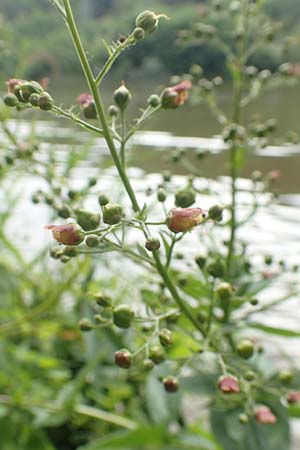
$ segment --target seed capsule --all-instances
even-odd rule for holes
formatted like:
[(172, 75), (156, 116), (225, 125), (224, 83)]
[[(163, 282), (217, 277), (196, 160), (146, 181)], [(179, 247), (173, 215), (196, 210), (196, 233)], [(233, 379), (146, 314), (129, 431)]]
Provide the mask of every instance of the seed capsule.
[(114, 309), (113, 314), (113, 320), (114, 324), (120, 328), (126, 329), (130, 327), (133, 319), (134, 317), (134, 312), (133, 310), (130, 306), (126, 305), (120, 305)]
[(178, 391), (179, 385), (177, 378), (169, 376), (170, 377), (166, 377), (163, 379), (163, 383), (165, 391), (169, 393), (175, 393)]
[(237, 347), (237, 351), (240, 357), (247, 359), (251, 358), (254, 352), (254, 346), (253, 342), (247, 339), (245, 339), (240, 342)]
[(126, 349), (121, 349), (123, 350), (116, 351), (115, 354), (115, 363), (120, 367), (124, 369), (128, 369), (131, 367), (132, 361), (132, 356), (130, 352)]

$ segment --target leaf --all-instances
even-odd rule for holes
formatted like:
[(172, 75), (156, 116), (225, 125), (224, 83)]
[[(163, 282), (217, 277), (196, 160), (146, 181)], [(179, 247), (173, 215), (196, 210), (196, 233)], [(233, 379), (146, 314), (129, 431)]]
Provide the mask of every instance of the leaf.
[(155, 448), (164, 448), (164, 443), (167, 443), (167, 432), (166, 427), (142, 427), (137, 430), (113, 433), (93, 443), (83, 447), (81, 447), (77, 450), (93, 450), (108, 449), (137, 450), (146, 449), (147, 447), (158, 446)]
[(263, 331), (270, 334), (273, 334), (285, 337), (294, 338), (299, 338), (300, 336), (300, 331), (297, 331), (286, 329), (275, 327), (269, 326), (254, 322), (248, 323), (250, 327), (262, 330)]

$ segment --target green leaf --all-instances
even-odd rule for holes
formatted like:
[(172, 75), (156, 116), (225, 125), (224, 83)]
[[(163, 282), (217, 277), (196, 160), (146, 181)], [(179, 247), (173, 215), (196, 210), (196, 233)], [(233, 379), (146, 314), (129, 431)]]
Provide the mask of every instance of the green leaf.
[(166, 427), (142, 427), (133, 431), (117, 432), (113, 433), (95, 442), (83, 447), (81, 447), (77, 450), (89, 450), (112, 449), (132, 450), (136, 449), (138, 450), (150, 448), (153, 446), (157, 446), (157, 448), (164, 448), (164, 443), (167, 443), (168, 436), (167, 435)]
[(296, 331), (287, 329), (269, 326), (254, 322), (250, 322), (252, 323), (249, 323), (249, 326), (253, 328), (259, 329), (267, 333), (272, 334), (278, 335), (284, 337), (295, 338), (299, 338), (300, 336), (300, 331)]

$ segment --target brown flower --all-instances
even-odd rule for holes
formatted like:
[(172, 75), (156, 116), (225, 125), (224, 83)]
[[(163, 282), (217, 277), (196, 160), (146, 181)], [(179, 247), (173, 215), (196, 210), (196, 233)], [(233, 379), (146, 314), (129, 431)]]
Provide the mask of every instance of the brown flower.
[(169, 213), (167, 217), (167, 225), (169, 229), (175, 233), (184, 232), (192, 230), (195, 226), (199, 224), (203, 221), (204, 215), (202, 208), (173, 208)]
[(44, 228), (52, 231), (53, 236), (56, 241), (62, 244), (69, 246), (74, 246), (80, 244), (84, 238), (84, 234), (81, 228), (76, 224), (67, 224), (63, 225), (48, 225)]
[(171, 109), (176, 108), (185, 103), (188, 98), (188, 92), (192, 87), (192, 82), (188, 80), (184, 80), (177, 85), (170, 87), (166, 88), (162, 93), (161, 98), (161, 104), (162, 108), (167, 109)]

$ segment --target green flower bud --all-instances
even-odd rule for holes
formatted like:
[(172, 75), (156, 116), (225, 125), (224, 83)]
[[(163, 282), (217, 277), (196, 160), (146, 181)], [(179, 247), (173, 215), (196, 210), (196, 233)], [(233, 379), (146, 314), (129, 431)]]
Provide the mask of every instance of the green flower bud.
[(125, 85), (124, 81), (123, 83), (120, 87), (115, 90), (114, 95), (114, 101), (121, 111), (124, 111), (128, 105), (131, 99), (131, 94), (130, 92)]
[(172, 177), (171, 172), (167, 170), (164, 170), (162, 174), (164, 182), (170, 182)]
[(208, 214), (210, 219), (211, 219), (218, 222), (222, 220), (223, 216), (223, 212), (224, 208), (223, 207), (218, 205), (214, 205), (214, 206), (210, 208)]
[(247, 424), (249, 422), (249, 418), (247, 414), (243, 413), (242, 412), (239, 416), (239, 422), (242, 424)]
[(163, 362), (165, 359), (165, 354), (163, 350), (160, 346), (154, 346), (149, 349), (149, 359), (151, 359), (155, 364), (159, 364)]
[(95, 235), (88, 235), (85, 240), (86, 245), (91, 248), (97, 247), (99, 245), (100, 241), (100, 240), (99, 236)]
[(226, 302), (230, 300), (232, 296), (233, 292), (233, 289), (231, 284), (224, 282), (220, 284), (217, 289), (217, 293), (218, 295), (221, 300)]
[(168, 17), (167, 16), (163, 14), (157, 15), (153, 12), (148, 10), (145, 10), (138, 15), (135, 23), (137, 28), (142, 28), (144, 31), (146, 35), (151, 33), (155, 31), (158, 27), (159, 21), (160, 18), (164, 18), (168, 19)]
[(207, 267), (207, 272), (212, 276), (215, 278), (223, 278), (225, 274), (225, 267), (224, 263), (221, 258), (216, 258), (210, 262)]
[(104, 194), (99, 194), (98, 198), (98, 202), (100, 206), (104, 206), (108, 204), (109, 202), (109, 198)]
[(195, 64), (190, 68), (189, 72), (194, 78), (199, 79), (203, 76), (203, 68), (199, 65)]
[(116, 351), (115, 354), (115, 362), (119, 367), (124, 369), (128, 369), (131, 367), (132, 361), (132, 356), (130, 352), (126, 349), (121, 349), (123, 350)]
[(249, 66), (245, 68), (245, 74), (248, 78), (252, 79), (257, 75), (258, 71), (258, 69), (254, 66)]
[(133, 36), (135, 40), (140, 40), (144, 38), (145, 36), (145, 32), (143, 28), (138, 28), (140, 27), (136, 28), (135, 28), (133, 32)]
[(101, 293), (93, 294), (93, 297), (98, 305), (104, 307), (110, 307), (112, 303), (112, 299), (108, 296), (103, 294), (100, 292)]
[(249, 301), (252, 306), (257, 306), (259, 304), (259, 300), (255, 298), (251, 299), (249, 300), (251, 301)]
[(160, 342), (163, 347), (168, 347), (172, 345), (173, 343), (173, 338), (172, 333), (169, 329), (163, 328), (165, 329), (160, 330), (159, 334), (159, 338)]
[(264, 263), (267, 265), (271, 265), (273, 262), (273, 257), (270, 255), (265, 255), (264, 259)]
[(244, 376), (245, 380), (249, 381), (253, 381), (256, 377), (256, 374), (252, 371), (247, 371)]
[(76, 218), (79, 225), (86, 231), (90, 231), (94, 230), (99, 226), (100, 220), (100, 214), (91, 212), (83, 209), (80, 209), (76, 210)]
[(144, 370), (149, 371), (151, 371), (154, 367), (155, 366), (154, 362), (150, 359), (145, 359), (143, 362), (143, 366)]
[(117, 117), (118, 113), (119, 113), (119, 109), (114, 105), (110, 105), (108, 109), (108, 113), (110, 117)]
[(287, 385), (292, 381), (293, 377), (293, 373), (289, 370), (281, 370), (278, 375), (279, 379), (282, 384)]
[(19, 102), (18, 103), (18, 98), (12, 93), (8, 93), (3, 97), (3, 101), (5, 105), (11, 107), (15, 107)]
[(154, 94), (152, 95), (148, 98), (148, 105), (149, 105), (154, 108), (158, 107), (160, 104), (160, 97), (158, 95)]
[(109, 203), (102, 207), (103, 219), (104, 223), (111, 225), (117, 224), (121, 221), (123, 210), (122, 206), (119, 205), (119, 204)]
[(40, 197), (38, 193), (33, 193), (31, 199), (32, 203), (37, 204), (40, 202)]
[(40, 95), (36, 93), (32, 93), (29, 98), (29, 102), (32, 106), (37, 107), (39, 106), (39, 103)]
[(61, 205), (57, 210), (58, 215), (59, 217), (67, 219), (68, 218), (71, 216), (72, 212), (71, 208), (67, 205)]
[(158, 239), (154, 237), (148, 237), (145, 244), (145, 248), (151, 252), (156, 251), (160, 248), (161, 244), (159, 240), (160, 239)]
[(51, 110), (54, 103), (54, 102), (51, 96), (46, 92), (44, 92), (44, 93), (40, 95), (38, 105), (41, 110), (47, 111)]
[(78, 325), (79, 323), (80, 330), (84, 332), (88, 332), (92, 330), (93, 328), (93, 326), (89, 319), (85, 318), (83, 318), (79, 321)]
[(71, 246), (66, 246), (63, 250), (63, 254), (69, 257), (76, 257), (77, 255), (77, 249)]
[(63, 250), (59, 247), (55, 247), (50, 250), (50, 257), (54, 259), (58, 259), (62, 256), (63, 252)]
[(178, 391), (179, 385), (177, 378), (169, 376), (170, 377), (167, 377), (163, 378), (163, 383), (165, 391), (169, 393), (175, 393)]
[(179, 106), (178, 103), (178, 95), (176, 91), (175, 91), (171, 88), (166, 88), (162, 93), (160, 98), (161, 104), (163, 109), (175, 109)]
[(88, 186), (91, 187), (95, 186), (97, 183), (97, 178), (95, 177), (90, 177), (88, 181)]
[(69, 262), (70, 261), (70, 257), (66, 255), (62, 255), (60, 258), (60, 262), (65, 264)]
[(248, 359), (252, 357), (254, 352), (254, 346), (253, 342), (247, 339), (245, 339), (240, 342), (237, 347), (237, 351), (239, 356), (245, 359)]
[(133, 319), (134, 317), (134, 313), (133, 309), (129, 306), (124, 304), (125, 305), (120, 305), (113, 310), (113, 320), (114, 324), (120, 328), (126, 329), (130, 327)]
[(192, 187), (188, 186), (183, 188), (176, 192), (175, 197), (175, 203), (177, 207), (187, 208), (193, 204), (195, 203), (196, 197), (196, 193)]
[(165, 202), (166, 198), (167, 198), (167, 194), (165, 190), (166, 189), (160, 188), (159, 189), (157, 193), (157, 197), (158, 201), (162, 203)]
[(204, 255), (198, 255), (195, 259), (196, 264), (197, 264), (200, 269), (203, 269), (205, 265), (207, 260), (207, 256), (203, 254)]
[(97, 117), (97, 113), (94, 101), (91, 101), (87, 103), (82, 107), (83, 116), (87, 119), (96, 119)]

